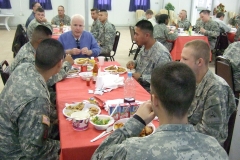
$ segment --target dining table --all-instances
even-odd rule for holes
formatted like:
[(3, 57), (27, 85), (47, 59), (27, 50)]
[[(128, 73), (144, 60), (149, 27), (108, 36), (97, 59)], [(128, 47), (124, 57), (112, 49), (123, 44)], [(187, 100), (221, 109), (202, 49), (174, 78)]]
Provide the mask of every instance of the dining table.
[[(56, 103), (58, 115), (59, 122), (60, 144), (61, 150), (60, 159), (63, 160), (89, 160), (93, 154), (96, 149), (107, 136), (100, 139), (94, 142), (89, 141), (94, 138), (104, 131), (94, 129), (94, 126), (89, 123), (88, 129), (84, 131), (78, 131), (74, 130), (70, 121), (66, 120), (66, 118), (63, 114), (63, 110), (66, 103), (80, 102), (84, 100), (88, 100), (91, 97), (96, 96), (103, 101), (118, 99), (123, 99), (124, 95), (124, 87), (120, 87), (109, 92), (105, 93), (102, 95), (95, 95), (88, 92), (90, 90), (95, 90), (95, 85), (91, 81), (90, 86), (86, 86), (86, 81), (82, 80), (79, 76), (75, 78), (66, 78), (56, 84)], [(136, 90), (135, 99), (141, 101), (146, 101), (151, 99), (149, 93), (135, 80), (135, 86)], [(109, 62), (105, 62), (101, 68), (102, 72), (105, 67), (112, 65), (120, 66), (118, 62), (114, 61)], [(159, 124), (159, 122), (153, 119), (153, 124), (157, 127)], [(101, 109), (101, 114), (108, 114), (107, 110)], [(125, 78), (127, 77), (127, 73), (119, 75)]]
[(177, 39), (173, 42), (173, 44), (174, 42), (173, 47), (170, 53), (172, 57), (173, 62), (174, 61), (178, 61), (181, 60), (181, 56), (182, 50), (183, 49), (185, 44), (188, 42), (189, 42), (193, 40), (203, 40), (209, 44), (209, 42), (207, 36), (206, 36), (199, 34), (191, 33), (193, 34), (189, 36), (189, 35), (184, 32), (185, 33), (182, 33), (178, 34), (178, 35)]

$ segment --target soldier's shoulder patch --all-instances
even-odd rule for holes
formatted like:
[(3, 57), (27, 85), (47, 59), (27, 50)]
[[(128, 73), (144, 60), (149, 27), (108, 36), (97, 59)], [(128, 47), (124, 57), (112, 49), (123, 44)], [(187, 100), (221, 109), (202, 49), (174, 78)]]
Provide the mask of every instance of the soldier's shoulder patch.
[(42, 115), (42, 123), (47, 125), (50, 126), (50, 120), (48, 116), (44, 115)]

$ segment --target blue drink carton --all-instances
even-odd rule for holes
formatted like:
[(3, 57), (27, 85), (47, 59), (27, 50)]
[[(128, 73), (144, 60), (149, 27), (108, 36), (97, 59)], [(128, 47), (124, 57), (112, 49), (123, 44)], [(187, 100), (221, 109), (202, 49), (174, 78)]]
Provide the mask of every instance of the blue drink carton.
[(121, 103), (120, 106), (120, 119), (125, 118), (129, 118), (130, 117), (130, 113), (129, 110), (130, 112), (129, 108), (130, 110), (129, 106), (130, 107), (129, 103)]
[(136, 112), (139, 107), (139, 104), (135, 102), (131, 103), (130, 104), (130, 117), (134, 117), (133, 116)]
[[(115, 121), (120, 119), (120, 113), (121, 107), (120, 106), (114, 111), (116, 112), (114, 112), (112, 117), (113, 117)], [(110, 116), (115, 108), (116, 106), (117, 108), (117, 104), (111, 104), (107, 107), (109, 107), (108, 112), (108, 113)]]

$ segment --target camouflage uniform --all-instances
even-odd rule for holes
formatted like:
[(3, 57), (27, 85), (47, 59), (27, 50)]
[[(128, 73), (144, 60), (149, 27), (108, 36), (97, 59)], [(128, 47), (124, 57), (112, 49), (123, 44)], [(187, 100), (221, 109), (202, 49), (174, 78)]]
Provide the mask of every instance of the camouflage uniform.
[(174, 33), (170, 33), (170, 31), (165, 24), (158, 24), (154, 26), (154, 30), (153, 35), (155, 39), (161, 43), (170, 51), (172, 50), (173, 44), (174, 43), (170, 42), (168, 41), (173, 41), (177, 39), (178, 35), (178, 31), (176, 30), (172, 32)]
[(237, 30), (237, 32), (236, 32), (234, 37), (234, 41), (239, 41), (240, 37), (240, 26)]
[(223, 55), (226, 59), (230, 60), (232, 66), (233, 72), (234, 83), (235, 91), (240, 91), (240, 55), (239, 57), (240, 51), (240, 42), (235, 42), (231, 44), (230, 44), (226, 50), (224, 51)]
[(101, 27), (101, 23), (98, 19), (94, 21), (91, 27), (90, 33), (91, 32), (95, 39), (97, 39), (99, 33), (100, 25)]
[(235, 18), (235, 25), (234, 22), (234, 18), (232, 18), (229, 20), (229, 24), (235, 26), (236, 26), (237, 23), (239, 27), (240, 25), (240, 15), (237, 15)]
[(211, 50), (213, 50), (215, 48), (215, 44), (220, 33), (220, 29), (218, 23), (212, 20), (209, 20), (209, 21), (205, 23), (202, 21), (200, 22), (198, 26), (196, 26), (195, 32), (198, 33), (196, 32), (200, 32), (200, 28), (202, 27), (207, 31), (203, 34), (208, 37), (208, 42), (209, 40)]
[(113, 46), (116, 34), (116, 31), (115, 26), (107, 21), (106, 20), (105, 24), (102, 24), (102, 22), (99, 29), (99, 33), (97, 38), (96, 39), (99, 44), (100, 42), (100, 46), (101, 50), (100, 54), (104, 54), (103, 55), (110, 52), (111, 51), (112, 51)]
[(178, 24), (179, 28), (184, 28), (184, 30), (188, 30), (191, 25), (190, 21), (189, 20), (185, 18), (184, 20), (178, 21)]
[(193, 126), (188, 124), (167, 124), (159, 126), (153, 134), (146, 137), (137, 137), (140, 133), (144, 126), (143, 124), (134, 118), (131, 118), (122, 128), (118, 129), (105, 139), (102, 143), (94, 153), (91, 159), (96, 160), (110, 159), (117, 160), (153, 160), (157, 159), (166, 160), (173, 160), (178, 159), (185, 160), (196, 159), (227, 160), (228, 156), (224, 150), (213, 137), (201, 134), (195, 131)]
[(58, 153), (60, 149), (60, 142), (48, 138), (49, 129), (51, 124), (49, 119), (50, 113), (50, 105), (49, 94), (46, 83), (43, 77), (38, 72), (33, 64), (29, 63), (25, 63), (20, 66), (12, 73), (2, 91), (0, 97), (0, 104), (1, 108), (0, 113), (0, 159), (58, 159)]
[(60, 24), (61, 22), (63, 26), (64, 25), (70, 26), (70, 22), (71, 20), (69, 16), (65, 15), (64, 15), (63, 19), (61, 18), (57, 15), (58, 16), (53, 17), (51, 22), (52, 24), (60, 26)]
[(200, 28), (202, 21), (200, 17), (198, 20), (197, 18), (194, 28)]
[(33, 19), (28, 26), (27, 31), (27, 35), (29, 39), (30, 42), (32, 38), (32, 34), (35, 28), (39, 25), (43, 25), (47, 27), (52, 31), (52, 27), (50, 23), (48, 22), (39, 23), (36, 19)]
[(172, 61), (171, 56), (169, 52), (161, 43), (156, 41), (154, 45), (147, 51), (146, 52), (144, 45), (141, 49), (137, 58), (134, 63), (136, 67), (135, 68), (137, 73), (140, 73), (143, 80), (144, 81), (146, 81), (150, 83), (151, 79), (151, 74), (153, 69), (158, 66), (166, 63)]
[[(18, 53), (14, 59), (14, 60), (10, 66), (10, 73), (12, 73), (20, 64), (28, 62), (29, 63), (35, 64), (35, 57), (34, 55), (36, 51), (30, 42), (29, 42), (22, 46)], [(49, 86), (49, 91), (51, 95), (52, 108), (51, 119), (53, 119), (53, 120), (57, 118), (57, 115), (55, 105), (56, 94), (51, 87), (52, 86), (59, 81), (65, 78), (67, 75), (68, 70), (71, 68), (71, 64), (69, 62), (65, 61), (62, 66), (61, 70), (56, 74), (51, 77), (47, 82), (48, 88)]]
[(231, 89), (225, 81), (220, 77), (214, 74), (209, 70), (208, 70), (201, 82), (197, 85), (196, 90), (195, 97), (188, 111), (188, 117), (189, 123), (194, 125), (195, 129), (199, 132), (205, 134), (215, 137), (222, 146), (228, 135), (228, 121), (230, 116), (236, 108), (235, 99), (233, 93)]

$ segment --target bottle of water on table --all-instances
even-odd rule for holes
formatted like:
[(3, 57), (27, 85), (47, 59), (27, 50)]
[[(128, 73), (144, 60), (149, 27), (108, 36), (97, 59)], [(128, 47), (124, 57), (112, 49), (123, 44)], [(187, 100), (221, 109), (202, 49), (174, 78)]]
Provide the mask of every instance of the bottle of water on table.
[(124, 90), (124, 103), (128, 103), (135, 102), (135, 81), (132, 77), (132, 73), (130, 72), (128, 72), (128, 76), (126, 80), (125, 79)]

